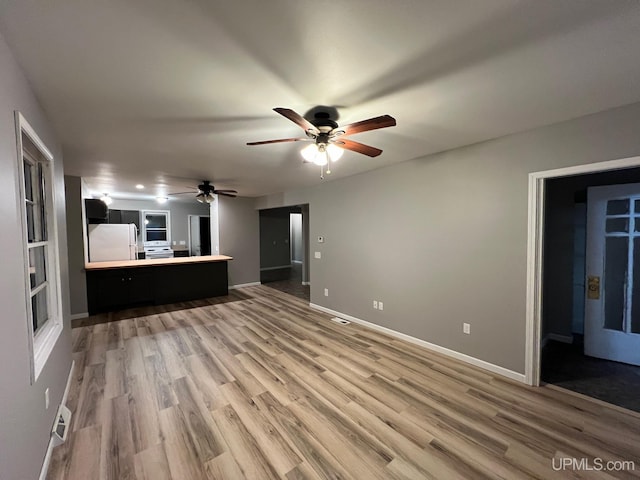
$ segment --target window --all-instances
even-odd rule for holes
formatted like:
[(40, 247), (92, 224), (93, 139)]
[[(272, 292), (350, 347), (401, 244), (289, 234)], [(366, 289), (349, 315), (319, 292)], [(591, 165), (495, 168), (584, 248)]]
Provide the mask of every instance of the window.
[(168, 244), (170, 241), (170, 228), (169, 211), (142, 211), (143, 221), (143, 242), (146, 244), (150, 242), (165, 242)]
[(20, 174), (20, 201), (22, 208), (23, 238), (24, 243), (26, 308), (31, 349), (33, 354), (32, 371), (32, 381), (36, 380), (48, 358), (62, 330), (61, 302), (57, 248), (57, 235), (54, 204), (53, 157), (34, 131), (21, 114), (16, 113), (18, 143), (18, 167)]

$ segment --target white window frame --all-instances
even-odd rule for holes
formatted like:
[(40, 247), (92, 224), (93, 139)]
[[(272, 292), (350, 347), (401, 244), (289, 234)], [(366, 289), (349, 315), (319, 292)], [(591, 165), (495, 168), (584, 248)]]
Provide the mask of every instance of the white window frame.
[[(22, 229), (22, 240), (25, 270), (24, 278), (25, 286), (25, 300), (27, 336), (31, 363), (31, 382), (35, 383), (43, 369), (63, 329), (60, 273), (58, 247), (58, 230), (55, 203), (55, 193), (54, 158), (50, 151), (21, 113), (16, 110), (15, 118), (17, 145), (17, 162), (19, 178), (18, 195), (20, 218)], [(44, 156), (46, 161), (39, 161), (43, 166), (43, 173), (45, 177), (45, 190), (44, 195), (45, 213), (47, 224), (47, 240), (43, 242), (32, 243), (31, 248), (38, 246), (46, 246), (45, 262), (47, 270), (47, 287), (49, 291), (47, 307), (49, 314), (48, 319), (34, 334), (33, 330), (32, 305), (31, 301), (32, 291), (30, 282), (29, 261), (29, 246), (27, 228), (26, 200), (24, 169), (24, 154), (22, 140), (23, 133), (27, 136)]]
[(167, 238), (166, 243), (171, 246), (171, 212), (168, 210), (142, 210), (141, 213), (141, 225), (143, 245), (153, 245), (164, 241), (148, 241), (147, 239), (146, 214), (154, 215), (166, 215), (166, 229)]

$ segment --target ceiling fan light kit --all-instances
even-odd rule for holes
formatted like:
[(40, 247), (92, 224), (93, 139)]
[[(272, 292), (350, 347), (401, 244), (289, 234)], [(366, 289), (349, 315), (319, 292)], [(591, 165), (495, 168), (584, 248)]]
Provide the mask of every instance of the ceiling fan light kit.
[(108, 193), (104, 193), (100, 200), (108, 206), (112, 204), (113, 200), (112, 197), (110, 197)]
[(248, 146), (301, 141), (312, 141), (312, 144), (302, 149), (300, 153), (305, 161), (313, 163), (321, 167), (321, 179), (323, 177), (326, 165), (326, 173), (330, 174), (330, 163), (338, 160), (343, 155), (345, 149), (354, 151), (371, 157), (375, 157), (381, 154), (382, 150), (344, 138), (350, 135), (371, 130), (395, 126), (397, 121), (388, 114), (339, 127), (337, 123), (330, 118), (328, 112), (316, 112), (313, 123), (291, 109), (277, 107), (273, 110), (295, 123), (303, 129), (308, 138), (290, 138), (246, 143)]
[(213, 203), (215, 199), (214, 195), (210, 192), (206, 193), (201, 192), (196, 195), (196, 200), (201, 203), (206, 203), (208, 204)]

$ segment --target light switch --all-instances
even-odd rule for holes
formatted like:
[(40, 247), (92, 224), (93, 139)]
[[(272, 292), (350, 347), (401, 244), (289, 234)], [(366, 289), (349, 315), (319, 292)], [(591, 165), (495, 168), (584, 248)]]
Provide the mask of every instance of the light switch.
[(321, 259), (321, 252), (317, 251), (314, 253), (314, 257), (317, 259)]

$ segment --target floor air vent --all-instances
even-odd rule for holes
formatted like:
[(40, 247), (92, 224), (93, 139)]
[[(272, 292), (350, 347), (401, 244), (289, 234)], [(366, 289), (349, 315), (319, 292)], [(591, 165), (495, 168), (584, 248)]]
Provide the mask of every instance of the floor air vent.
[(344, 319), (338, 317), (334, 317), (330, 319), (332, 320), (332, 321), (340, 324), (345, 325), (349, 324), (350, 322)]
[(53, 426), (52, 435), (54, 439), (54, 446), (61, 444), (66, 440), (69, 429), (71, 418), (71, 412), (65, 405), (60, 405), (60, 407), (57, 415), (57, 419)]

